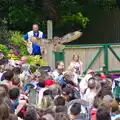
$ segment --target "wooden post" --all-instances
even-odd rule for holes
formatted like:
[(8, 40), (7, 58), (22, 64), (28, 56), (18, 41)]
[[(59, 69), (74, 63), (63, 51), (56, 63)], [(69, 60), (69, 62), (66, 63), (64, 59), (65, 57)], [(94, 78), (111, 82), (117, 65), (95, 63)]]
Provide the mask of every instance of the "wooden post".
[[(49, 66), (52, 66), (50, 67), (55, 68), (55, 56), (53, 50), (53, 45), (51, 44), (50, 43), (46, 49), (47, 49), (47, 59)], [(48, 20), (47, 23), (47, 39), (51, 40), (52, 38), (53, 40), (53, 24), (52, 20)]]
[(48, 20), (47, 23), (47, 39), (52, 39), (53, 37), (53, 25), (52, 20)]

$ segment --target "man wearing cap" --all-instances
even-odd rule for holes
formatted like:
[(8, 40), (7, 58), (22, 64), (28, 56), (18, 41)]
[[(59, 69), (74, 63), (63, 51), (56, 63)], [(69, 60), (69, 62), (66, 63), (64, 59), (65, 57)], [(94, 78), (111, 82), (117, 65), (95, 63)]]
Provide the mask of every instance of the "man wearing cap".
[(43, 32), (39, 31), (39, 28), (37, 24), (34, 24), (33, 26), (33, 30), (24, 35), (24, 39), (25, 41), (28, 40), (27, 45), (29, 54), (32, 55), (42, 55), (42, 52), (40, 46), (39, 46), (35, 44), (34, 44), (30, 41), (31, 37), (42, 38), (44, 37)]
[(66, 101), (67, 102), (68, 102), (74, 99), (73, 91), (69, 88), (65, 87), (67, 88), (63, 88), (62, 94), (64, 98)]

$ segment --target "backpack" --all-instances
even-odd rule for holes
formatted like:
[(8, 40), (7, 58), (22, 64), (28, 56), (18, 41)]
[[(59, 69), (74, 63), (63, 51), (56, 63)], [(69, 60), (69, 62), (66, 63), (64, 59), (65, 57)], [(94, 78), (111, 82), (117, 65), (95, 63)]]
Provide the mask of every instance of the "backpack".
[(73, 98), (76, 99), (80, 99), (81, 98), (80, 94), (80, 90), (76, 87), (72, 85), (68, 84), (67, 83), (66, 87), (70, 88), (72, 92)]

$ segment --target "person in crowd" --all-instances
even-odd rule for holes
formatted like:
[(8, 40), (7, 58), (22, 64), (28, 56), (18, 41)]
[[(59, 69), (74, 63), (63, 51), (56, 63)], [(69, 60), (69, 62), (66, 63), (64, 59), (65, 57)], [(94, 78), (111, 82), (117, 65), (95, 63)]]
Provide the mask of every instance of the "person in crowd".
[(92, 77), (94, 76), (95, 72), (96, 71), (94, 71), (90, 69), (89, 69), (85, 75), (81, 80), (79, 84), (79, 86), (81, 93), (81, 97), (83, 97), (84, 93), (84, 92), (88, 87), (88, 80)]
[(35, 109), (29, 109), (26, 113), (24, 120), (38, 120), (37, 117), (37, 113)]
[(99, 120), (111, 120), (110, 112), (106, 111), (104, 108), (99, 108), (97, 111), (96, 115), (96, 119)]
[[(31, 77), (31, 81), (27, 84), (24, 86), (24, 91), (28, 91), (28, 86), (31, 86), (35, 89), (40, 89), (41, 85), (40, 83), (42, 83), (45, 85), (45, 83), (42, 79), (41, 81), (41, 73), (40, 72), (36, 72), (32, 74)], [(43, 81), (44, 82), (42, 82), (42, 81)]]
[[(36, 37), (36, 38), (40, 38), (41, 39), (44, 38), (44, 35), (42, 31), (39, 31), (39, 28), (37, 24), (33, 24), (33, 30), (24, 35), (24, 40), (27, 41), (27, 47), (28, 47), (28, 51), (30, 55), (41, 55), (42, 56), (42, 52), (40, 46), (37, 45), (32, 43), (30, 40), (31, 39), (31, 37)], [(27, 41), (28, 40), (28, 41)]]
[(53, 99), (57, 96), (62, 94), (62, 89), (60, 85), (56, 83), (57, 84), (54, 84), (48, 87), (52, 94), (52, 97)]
[(75, 103), (71, 106), (70, 107), (68, 110), (68, 113), (71, 120), (82, 120), (81, 115), (80, 117), (81, 108), (81, 104), (77, 103)]
[(79, 56), (77, 55), (73, 55), (73, 58), (71, 64), (70, 62), (70, 66), (72, 66), (76, 69), (76, 73), (79, 75), (82, 75), (83, 73), (83, 69), (82, 64), (83, 64), (80, 60)]
[(6, 104), (2, 98), (0, 98), (0, 120), (8, 120), (9, 116), (9, 108), (7, 104), (7, 102)]
[(90, 78), (88, 81), (88, 88), (85, 90), (83, 99), (86, 101), (88, 101), (89, 105), (92, 106), (93, 106), (94, 99), (97, 94), (96, 85), (96, 80), (94, 78)]
[(20, 111), (26, 104), (26, 100), (21, 100), (19, 99), (20, 93), (19, 89), (18, 88), (14, 88), (10, 90), (9, 93), (9, 97), (11, 101), (10, 110), (11, 108), (12, 113), (15, 113), (17, 115)]
[(55, 118), (57, 118), (54, 120), (70, 120), (69, 115), (64, 113), (57, 113)]
[(69, 66), (66, 71), (71, 73), (71, 81), (77, 86), (79, 83), (78, 78), (79, 80), (79, 77), (76, 73), (75, 71), (77, 70), (72, 66)]
[(66, 102), (68, 102), (74, 99), (73, 91), (69, 88), (63, 88), (63, 90), (62, 94)]
[(15, 76), (12, 81), (12, 88), (21, 88), (21, 87), (20, 84), (21, 86), (20, 79), (20, 78)]
[(3, 98), (7, 96), (8, 89), (6, 90), (7, 87), (3, 86), (5, 85), (0, 85), (0, 98)]
[(56, 113), (61, 113), (59, 112), (67, 113), (67, 109), (65, 105), (65, 100), (63, 96), (59, 96), (59, 95), (55, 97), (54, 100), (54, 105), (57, 107), (55, 109)]
[(12, 86), (12, 80), (14, 75), (12, 70), (11, 72), (10, 70), (6, 72), (5, 71), (4, 76), (5, 80), (1, 81), (0, 84), (4, 84), (5, 85), (9, 88), (13, 87)]
[[(0, 58), (0, 116), (0, 120), (58, 120), (113, 120), (117, 120), (120, 116), (119, 110), (119, 106), (113, 95), (112, 91), (112, 87), (113, 81), (109, 80), (110, 76), (99, 74), (92, 70), (88, 70), (85, 74), (85, 76), (81, 76), (83, 72), (81, 68), (82, 64), (79, 59), (80, 56), (74, 55), (70, 66), (66, 69), (64, 68), (64, 64), (62, 61), (58, 62), (54, 71), (51, 70), (51, 67), (47, 66), (39, 66), (34, 72), (30, 71), (30, 66), (27, 61), (27, 56), (22, 56), (20, 61), (16, 61), (13, 63), (21, 63), (17, 66), (4, 57)], [(24, 83), (21, 85), (21, 81)]]
[(14, 76), (19, 76), (20, 75), (22, 71), (20, 67), (14, 67), (13, 70)]
[(55, 81), (57, 78), (62, 76), (63, 75), (64, 67), (64, 63), (62, 61), (58, 61), (56, 64), (56, 69), (57, 70), (53, 71), (52, 76)]

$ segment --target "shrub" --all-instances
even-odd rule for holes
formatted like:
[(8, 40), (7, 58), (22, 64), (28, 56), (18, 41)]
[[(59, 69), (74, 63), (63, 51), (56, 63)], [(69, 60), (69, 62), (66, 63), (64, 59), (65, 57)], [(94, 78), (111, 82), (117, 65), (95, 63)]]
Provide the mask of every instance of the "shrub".
[(23, 34), (22, 33), (17, 31), (13, 31), (11, 34), (11, 37), (9, 39), (9, 43), (11, 43), (14, 47), (15, 45), (16, 49), (18, 49), (19, 52), (21, 56), (27, 55), (28, 54), (27, 49), (27, 48), (23, 39)]
[(9, 51), (9, 49), (4, 45), (0, 44), (0, 50), (4, 55), (8, 55)]

